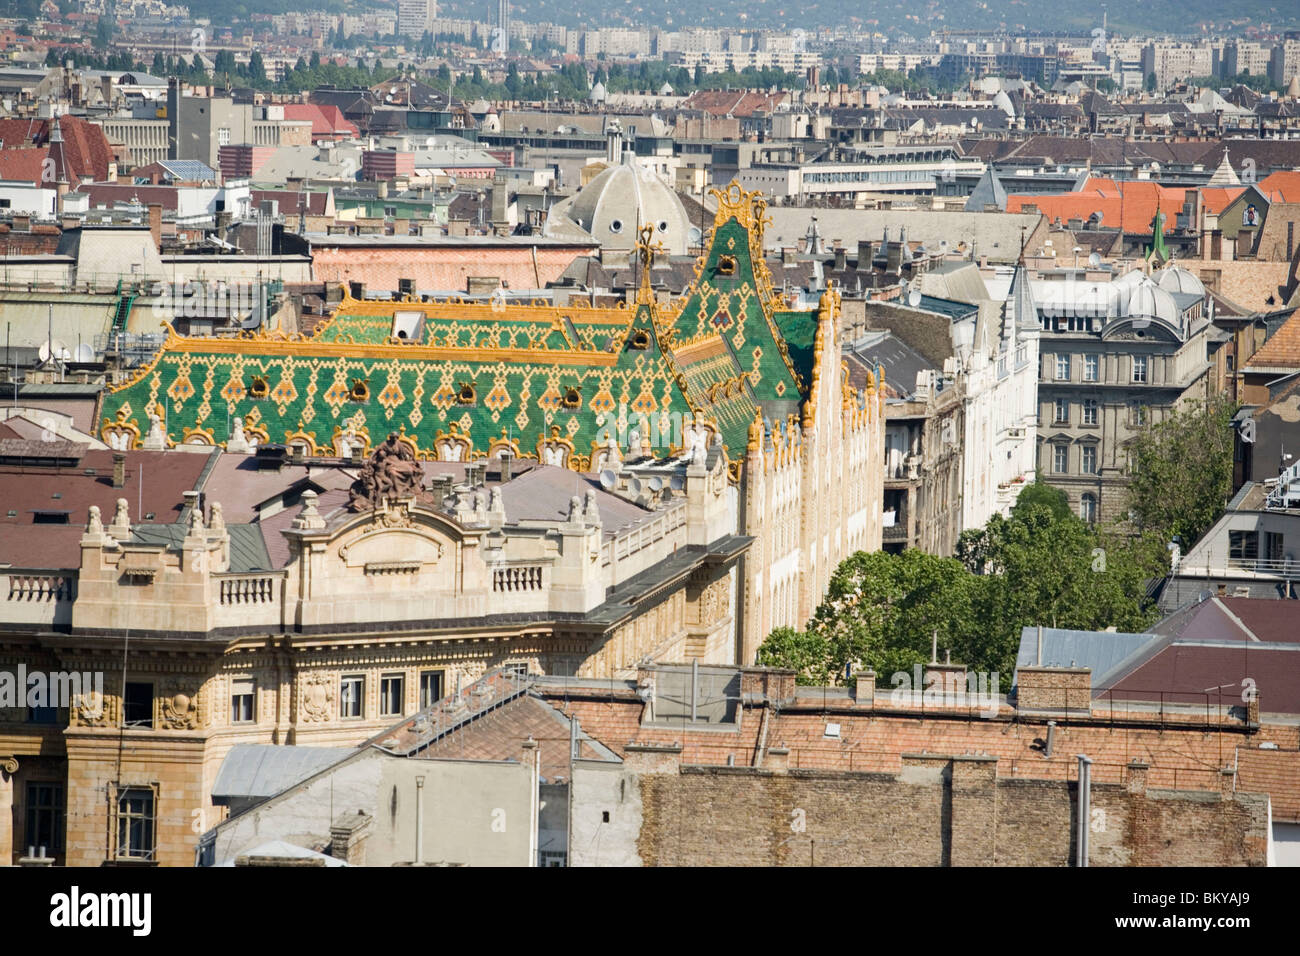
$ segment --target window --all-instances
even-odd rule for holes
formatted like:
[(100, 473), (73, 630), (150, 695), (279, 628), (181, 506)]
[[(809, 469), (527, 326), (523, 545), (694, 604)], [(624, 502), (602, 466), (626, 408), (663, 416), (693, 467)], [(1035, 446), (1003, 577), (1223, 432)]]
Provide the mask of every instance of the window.
[(1068, 446), (1064, 444), (1057, 444), (1053, 446), (1054, 461), (1053, 459), (1053, 471), (1056, 473), (1066, 473), (1068, 470)]
[(1229, 561), (1254, 562), (1258, 557), (1259, 536), (1257, 531), (1229, 531)]
[(1274, 567), (1280, 567), (1285, 560), (1284, 554), (1283, 533), (1265, 532), (1265, 559), (1274, 563)]
[(419, 675), (419, 705), (421, 709), (429, 708), (443, 697), (444, 671), (425, 671)]
[(1099, 357), (1096, 355), (1086, 355), (1084, 358), (1084, 381), (1095, 382), (1099, 380)]
[(1081, 519), (1090, 524), (1095, 523), (1097, 519), (1097, 500), (1096, 496), (1090, 493), (1086, 493), (1081, 497), (1080, 508), (1080, 515)]
[(384, 216), (390, 218), (395, 218), (397, 215), (397, 206), (390, 206), (386, 205), (384, 208)]
[(1148, 380), (1148, 356), (1133, 356), (1132, 379), (1133, 383), (1146, 383)]
[(231, 723), (253, 722), (256, 720), (255, 697), (255, 681), (250, 678), (238, 678), (232, 680), (231, 693)]
[(1131, 405), (1131, 417), (1133, 425), (1138, 427), (1145, 426), (1148, 422), (1148, 410), (1146, 404), (1136, 402)]
[(1057, 399), (1054, 403), (1054, 415), (1053, 422), (1059, 424), (1069, 422), (1069, 401), (1062, 399)]
[(30, 723), (41, 724), (52, 724), (57, 722), (57, 708), (46, 706), (44, 707), (28, 707), (26, 720)]
[(1081, 450), (1082, 454), (1081, 459), (1081, 469), (1084, 474), (1096, 474), (1097, 470), (1097, 447), (1090, 445), (1084, 445)]
[(340, 700), (340, 718), (359, 718), (363, 716), (362, 703), (364, 688), (364, 676), (346, 676), (341, 679)]
[(230, 143), (230, 134), (231, 132), (229, 128), (221, 127), (217, 132), (218, 146), (228, 146)]
[(524, 678), (528, 676), (529, 670), (529, 666), (527, 662), (523, 661), (505, 662), (502, 668), (504, 672), (511, 674), (516, 678)]
[(1059, 381), (1068, 381), (1070, 378), (1070, 355), (1057, 355), (1055, 361), (1055, 378)]
[(1082, 404), (1082, 424), (1086, 426), (1096, 426), (1098, 423), (1098, 401), (1094, 399), (1085, 399)]
[(399, 674), (389, 674), (381, 676), (380, 699), (380, 716), (400, 716), (404, 711), (404, 676)]
[(127, 727), (153, 728), (153, 684), (146, 682), (127, 682), (125, 686), (124, 709), (124, 722)]
[(131, 860), (153, 860), (155, 851), (155, 794), (153, 789), (148, 787), (131, 787), (119, 789), (117, 803), (117, 827), (116, 858)]
[(64, 788), (62, 784), (50, 782), (28, 782), (26, 789), (26, 813), (25, 846), (46, 848), (47, 855), (55, 854), (63, 849), (66, 814)]

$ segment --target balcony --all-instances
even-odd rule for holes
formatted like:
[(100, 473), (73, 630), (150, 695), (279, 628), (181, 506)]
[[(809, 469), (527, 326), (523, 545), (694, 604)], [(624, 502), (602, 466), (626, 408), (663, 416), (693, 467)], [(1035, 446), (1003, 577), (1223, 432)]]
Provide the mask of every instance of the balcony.
[(67, 628), (71, 623), (73, 606), (76, 594), (77, 576), (72, 572), (62, 573), (8, 568), (0, 576), (0, 618), (9, 624), (35, 626), (39, 628)]
[(1227, 568), (1231, 571), (1244, 572), (1273, 577), (1295, 580), (1300, 579), (1300, 562), (1292, 559), (1245, 558), (1230, 557), (1227, 561)]

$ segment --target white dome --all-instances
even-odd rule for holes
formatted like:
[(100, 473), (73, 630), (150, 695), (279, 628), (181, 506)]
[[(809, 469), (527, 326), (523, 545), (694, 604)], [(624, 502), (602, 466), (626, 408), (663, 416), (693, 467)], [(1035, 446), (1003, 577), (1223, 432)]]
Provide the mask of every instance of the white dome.
[(1160, 288), (1169, 292), (1191, 294), (1201, 296), (1205, 295), (1205, 288), (1201, 280), (1188, 270), (1172, 264), (1159, 271), (1157, 280)]
[(1003, 90), (999, 90), (993, 99), (993, 106), (1001, 110), (1010, 118), (1014, 119), (1016, 116), (1015, 108), (1008, 94)]
[(659, 90), (659, 96), (669, 96), (673, 94), (673, 89), (671, 85), (665, 82)]
[(546, 230), (547, 234), (560, 235), (565, 225), (575, 225), (609, 249), (632, 249), (637, 244), (637, 226), (649, 223), (655, 226), (654, 241), (662, 243), (670, 254), (683, 255), (687, 253), (691, 223), (685, 208), (676, 193), (651, 169), (624, 164), (605, 169), (574, 196), (556, 204), (549, 215)]
[(606, 98), (606, 87), (598, 81), (591, 89), (589, 96), (590, 101), (595, 102), (603, 102)]
[(1130, 317), (1158, 318), (1167, 322), (1177, 328), (1179, 324), (1179, 310), (1171, 294), (1149, 279), (1135, 289), (1129, 299), (1123, 315)]

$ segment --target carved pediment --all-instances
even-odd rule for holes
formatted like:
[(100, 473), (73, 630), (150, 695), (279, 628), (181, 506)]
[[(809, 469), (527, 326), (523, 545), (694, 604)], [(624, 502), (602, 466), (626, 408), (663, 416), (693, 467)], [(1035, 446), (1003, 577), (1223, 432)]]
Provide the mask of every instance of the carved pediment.
[(339, 548), (339, 556), (349, 568), (381, 567), (403, 565), (409, 570), (414, 566), (435, 566), (445, 555), (448, 542), (432, 533), (429, 529), (417, 526), (403, 527), (387, 527), (379, 524), (371, 526)]

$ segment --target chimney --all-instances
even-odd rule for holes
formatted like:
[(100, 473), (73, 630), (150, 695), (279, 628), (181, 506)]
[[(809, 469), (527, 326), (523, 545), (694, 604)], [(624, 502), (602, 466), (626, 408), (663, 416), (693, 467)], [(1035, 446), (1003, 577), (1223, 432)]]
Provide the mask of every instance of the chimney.
[(512, 460), (514, 456), (511, 451), (506, 450), (501, 452), (499, 457), (500, 463), (500, 480), (502, 483), (510, 481), (512, 477)]
[(16, 215), (12, 216), (12, 230), (15, 232), (30, 232), (31, 228), (31, 216), (27, 214)]
[(855, 674), (854, 700), (860, 706), (873, 706), (876, 680), (876, 675), (873, 669), (869, 668), (864, 671), (860, 671)]
[(834, 270), (842, 272), (847, 268), (847, 251), (841, 247), (834, 250)]
[(874, 253), (872, 240), (859, 240), (858, 245), (858, 252), (857, 267), (859, 270), (870, 267)]
[(486, 471), (486, 464), (479, 462), (472, 462), (467, 464), (465, 469), (466, 483), (471, 489), (479, 487), (483, 484)]
[(153, 243), (156, 249), (161, 249), (162, 205), (158, 203), (150, 203), (148, 207), (148, 221)]
[(359, 300), (364, 299), (365, 295), (365, 284), (361, 282), (352, 281), (348, 283), (349, 287), (349, 293), (352, 298)]
[(126, 455), (121, 452), (115, 452), (113, 456), (113, 465), (112, 488), (121, 488), (125, 486), (125, 471)]

